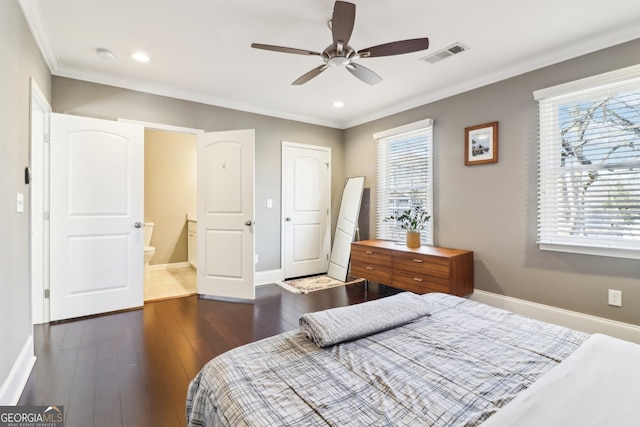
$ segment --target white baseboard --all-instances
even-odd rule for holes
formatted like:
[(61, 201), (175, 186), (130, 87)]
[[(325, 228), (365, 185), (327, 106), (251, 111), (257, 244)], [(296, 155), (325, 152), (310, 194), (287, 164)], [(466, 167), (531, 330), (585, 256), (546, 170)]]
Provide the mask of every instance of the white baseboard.
[(159, 264), (157, 264), (149, 265), (149, 269), (152, 270), (157, 270), (175, 268), (180, 268), (189, 267), (192, 265), (187, 262), (178, 262), (180, 263)]
[(34, 348), (33, 335), (29, 335), (8, 376), (0, 388), (0, 405), (7, 405), (16, 406), (27, 382), (36, 360), (34, 353)]
[(640, 326), (625, 323), (550, 306), (480, 290), (475, 290), (469, 299), (546, 322), (555, 324), (588, 333), (601, 333), (640, 344)]
[(265, 271), (260, 272), (256, 272), (254, 276), (254, 282), (255, 286), (259, 286), (273, 283), (277, 281), (281, 281), (284, 280), (284, 272), (280, 269), (275, 270)]

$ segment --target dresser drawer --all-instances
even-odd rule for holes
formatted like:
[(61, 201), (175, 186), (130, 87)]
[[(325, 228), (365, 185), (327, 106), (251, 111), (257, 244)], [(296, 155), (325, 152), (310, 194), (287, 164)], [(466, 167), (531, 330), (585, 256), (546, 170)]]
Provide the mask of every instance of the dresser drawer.
[(391, 266), (392, 252), (391, 250), (380, 248), (359, 246), (355, 244), (352, 246), (351, 257), (352, 261), (354, 259), (363, 260), (371, 262), (380, 262), (386, 264), (390, 267)]
[(391, 285), (394, 287), (418, 293), (437, 292), (449, 293), (451, 292), (449, 280), (432, 276), (416, 271), (399, 270), (394, 267)]
[(392, 275), (390, 266), (385, 266), (378, 264), (364, 262), (352, 259), (351, 264), (351, 275), (380, 283), (387, 284), (391, 282)]
[(430, 276), (436, 278), (446, 279), (447, 283), (450, 277), (450, 272), (449, 259), (445, 258), (439, 258), (420, 254), (404, 253), (395, 253), (392, 259), (394, 271), (399, 270), (418, 273), (425, 276)]
[(390, 283), (392, 276), (392, 252), (386, 249), (371, 247), (363, 247), (354, 244), (352, 245), (351, 260), (351, 275), (380, 283)]

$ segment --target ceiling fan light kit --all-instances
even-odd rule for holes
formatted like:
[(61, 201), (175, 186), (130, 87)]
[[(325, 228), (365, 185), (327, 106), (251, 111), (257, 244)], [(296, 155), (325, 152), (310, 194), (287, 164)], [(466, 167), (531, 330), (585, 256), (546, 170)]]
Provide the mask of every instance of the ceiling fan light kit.
[(332, 33), (333, 43), (321, 52), (256, 43), (251, 44), (252, 48), (267, 50), (284, 53), (312, 56), (319, 56), (325, 63), (311, 70), (300, 77), (291, 84), (296, 85), (302, 85), (317, 76), (330, 67), (344, 67), (353, 75), (360, 80), (370, 85), (375, 85), (383, 79), (370, 69), (353, 61), (363, 58), (389, 56), (414, 52), (427, 49), (429, 45), (429, 38), (419, 38), (392, 42), (367, 48), (357, 51), (348, 45), (354, 26), (356, 4), (336, 0), (332, 17), (328, 24)]

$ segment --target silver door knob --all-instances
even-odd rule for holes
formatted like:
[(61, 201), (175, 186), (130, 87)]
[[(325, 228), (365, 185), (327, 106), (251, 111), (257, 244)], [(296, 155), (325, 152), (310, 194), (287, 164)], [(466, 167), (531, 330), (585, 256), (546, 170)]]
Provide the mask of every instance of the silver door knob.
[(140, 222), (136, 222), (134, 225), (135, 228), (140, 228), (142, 227), (142, 223)]
[(290, 222), (291, 220), (292, 222), (292, 218), (290, 217), (286, 217), (285, 220), (286, 221)]
[(247, 226), (251, 226), (255, 223), (254, 222), (250, 220), (246, 220), (248, 221), (245, 221), (245, 225)]

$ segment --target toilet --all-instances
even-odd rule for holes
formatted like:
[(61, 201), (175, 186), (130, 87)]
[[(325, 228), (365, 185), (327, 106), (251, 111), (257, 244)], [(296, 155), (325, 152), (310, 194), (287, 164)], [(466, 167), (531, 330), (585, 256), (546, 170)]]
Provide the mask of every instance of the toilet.
[(154, 223), (150, 222), (149, 223), (145, 222), (144, 225), (144, 270), (145, 278), (149, 276), (149, 263), (155, 254), (155, 247), (151, 246), (151, 240), (153, 231)]

